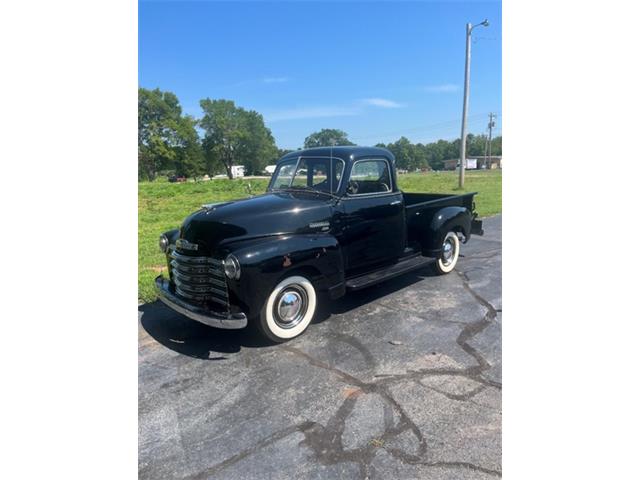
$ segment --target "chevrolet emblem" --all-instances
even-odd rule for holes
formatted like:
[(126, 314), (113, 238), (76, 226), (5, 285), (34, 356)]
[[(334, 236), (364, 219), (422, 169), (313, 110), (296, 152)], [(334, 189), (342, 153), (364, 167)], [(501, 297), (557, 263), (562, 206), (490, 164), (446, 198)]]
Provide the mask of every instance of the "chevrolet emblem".
[(176, 246), (178, 249), (196, 251), (198, 250), (198, 244), (192, 243), (184, 239), (178, 239), (176, 242)]

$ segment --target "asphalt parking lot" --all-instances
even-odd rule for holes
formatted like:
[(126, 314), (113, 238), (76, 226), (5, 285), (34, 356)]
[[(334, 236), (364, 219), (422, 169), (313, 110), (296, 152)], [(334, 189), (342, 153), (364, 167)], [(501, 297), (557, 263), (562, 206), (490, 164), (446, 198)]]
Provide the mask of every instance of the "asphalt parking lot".
[(266, 346), (246, 332), (216, 330), (179, 316), (158, 302), (139, 306), (139, 477), (145, 479), (174, 478), (284, 479), (297, 478), (381, 478), (479, 479), (501, 477), (501, 216), (484, 219), (485, 237), (473, 237), (463, 250), (455, 272), (436, 278), (428, 268), (349, 295), (327, 306), (327, 312), (300, 337), (280, 346)]

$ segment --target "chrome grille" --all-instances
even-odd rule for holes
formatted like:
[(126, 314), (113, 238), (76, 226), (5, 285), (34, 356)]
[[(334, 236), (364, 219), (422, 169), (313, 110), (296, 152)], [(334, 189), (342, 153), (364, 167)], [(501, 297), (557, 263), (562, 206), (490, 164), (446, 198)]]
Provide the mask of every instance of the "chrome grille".
[(212, 301), (225, 306), (229, 306), (226, 280), (223, 265), (221, 260), (208, 257), (199, 257), (183, 255), (175, 251), (169, 252), (172, 278), (175, 285), (176, 293), (184, 298), (201, 302)]

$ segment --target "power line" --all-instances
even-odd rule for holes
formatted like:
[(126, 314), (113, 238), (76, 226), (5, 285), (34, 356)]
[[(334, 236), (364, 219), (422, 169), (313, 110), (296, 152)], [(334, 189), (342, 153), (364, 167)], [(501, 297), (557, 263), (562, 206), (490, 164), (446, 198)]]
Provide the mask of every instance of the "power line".
[[(427, 132), (440, 130), (450, 126), (454, 126), (460, 122), (460, 118), (452, 120), (449, 120), (421, 127), (414, 127), (406, 129), (389, 132), (360, 136), (351, 137), (354, 140), (364, 140), (374, 138), (386, 137), (396, 135), (402, 135), (409, 132)], [(468, 118), (473, 120), (467, 123), (472, 124), (478, 124), (487, 113), (481, 113), (469, 116)]]

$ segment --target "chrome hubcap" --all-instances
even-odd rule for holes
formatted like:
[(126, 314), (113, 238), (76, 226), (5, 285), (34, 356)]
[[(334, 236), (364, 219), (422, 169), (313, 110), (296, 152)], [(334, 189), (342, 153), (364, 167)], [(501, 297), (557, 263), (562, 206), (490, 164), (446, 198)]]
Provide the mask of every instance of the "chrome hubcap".
[(282, 328), (292, 328), (300, 322), (306, 314), (307, 306), (307, 299), (306, 292), (302, 289), (298, 287), (290, 287), (279, 294), (274, 306), (274, 315), (276, 323)]
[(450, 237), (445, 240), (443, 244), (442, 255), (443, 262), (445, 266), (450, 264), (453, 260), (455, 252), (455, 247), (454, 240)]
[(297, 292), (290, 291), (281, 297), (278, 307), (278, 311), (280, 318), (286, 322), (293, 320), (299, 312), (302, 304), (302, 300), (300, 296)]

